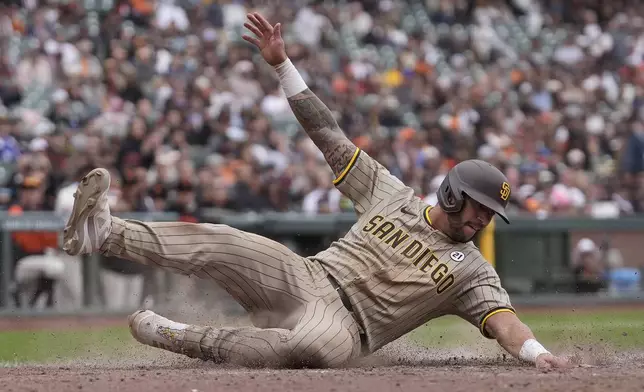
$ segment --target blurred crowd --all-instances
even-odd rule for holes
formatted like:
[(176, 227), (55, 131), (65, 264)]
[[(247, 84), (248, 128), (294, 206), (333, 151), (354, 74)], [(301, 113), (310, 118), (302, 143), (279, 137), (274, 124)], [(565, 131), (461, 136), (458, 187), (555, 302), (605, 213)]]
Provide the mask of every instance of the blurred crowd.
[(635, 213), (644, 209), (644, 111), (643, 107), (644, 3), (638, 1), (418, 0), (307, 1), (303, 0), (83, 0), (4, 0), (0, 6), (0, 181), (0, 205), (11, 210), (66, 210), (77, 179), (94, 166), (108, 167), (113, 173), (112, 206), (115, 211), (175, 211), (192, 220), (201, 206), (236, 211), (303, 211), (314, 214), (352, 209), (332, 186), (333, 175), (293, 117), (273, 72), (241, 38), (246, 12), (257, 9), (273, 22), (282, 21), (289, 55), (312, 88), (331, 109), (349, 137), (430, 202), (447, 169), (461, 160), (477, 157), (495, 163), (504, 170), (513, 185), (512, 208), (515, 214), (617, 216)]

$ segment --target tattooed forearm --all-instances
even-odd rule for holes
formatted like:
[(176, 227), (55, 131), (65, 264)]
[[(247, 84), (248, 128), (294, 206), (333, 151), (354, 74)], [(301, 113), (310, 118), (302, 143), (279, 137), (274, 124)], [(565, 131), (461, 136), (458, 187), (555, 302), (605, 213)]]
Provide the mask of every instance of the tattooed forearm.
[(318, 148), (322, 151), (326, 160), (336, 175), (340, 174), (350, 161), (355, 151), (356, 147), (343, 133), (333, 116), (330, 110), (309, 88), (302, 92), (288, 99), (291, 109), (301, 125)]

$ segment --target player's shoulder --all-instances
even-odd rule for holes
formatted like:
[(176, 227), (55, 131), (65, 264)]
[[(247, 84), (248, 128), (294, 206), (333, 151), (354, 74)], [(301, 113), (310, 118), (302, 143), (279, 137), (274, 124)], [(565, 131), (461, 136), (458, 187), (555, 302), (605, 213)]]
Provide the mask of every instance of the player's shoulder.
[(413, 188), (406, 186), (404, 186), (399, 189), (391, 193), (388, 197), (383, 199), (382, 203), (384, 206), (385, 213), (397, 213), (401, 212), (404, 214), (421, 214), (423, 210), (422, 202), (415, 194)]

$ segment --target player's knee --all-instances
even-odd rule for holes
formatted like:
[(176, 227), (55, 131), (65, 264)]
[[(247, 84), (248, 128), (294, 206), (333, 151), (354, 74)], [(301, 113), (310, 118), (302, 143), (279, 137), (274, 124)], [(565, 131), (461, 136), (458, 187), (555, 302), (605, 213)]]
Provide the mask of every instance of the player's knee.
[[(349, 335), (349, 331), (335, 335), (333, 339), (318, 339), (310, 344), (304, 351), (302, 355), (302, 366), (318, 368), (328, 368), (344, 366), (353, 359), (356, 352), (353, 346), (353, 341)], [(341, 338), (344, 334), (348, 335), (346, 339)]]
[(226, 359), (228, 363), (250, 368), (287, 368), (292, 367), (298, 362), (294, 357), (292, 347), (288, 344), (277, 344), (268, 340), (263, 343), (270, 343), (270, 345), (255, 348), (242, 354), (231, 351)]
[(235, 228), (228, 225), (222, 224), (211, 224), (211, 228), (219, 235), (235, 235), (239, 230)]
[(243, 239), (242, 231), (233, 227), (223, 224), (210, 224), (211, 232), (218, 237), (218, 242), (225, 244), (234, 245), (238, 245)]

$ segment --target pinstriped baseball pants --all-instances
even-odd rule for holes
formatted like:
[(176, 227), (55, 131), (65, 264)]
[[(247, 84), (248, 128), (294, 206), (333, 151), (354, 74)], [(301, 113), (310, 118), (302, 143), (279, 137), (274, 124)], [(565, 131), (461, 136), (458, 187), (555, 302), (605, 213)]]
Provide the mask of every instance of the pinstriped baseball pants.
[(241, 231), (224, 225), (181, 223), (154, 223), (120, 219), (113, 216), (112, 232), (101, 248), (101, 253), (148, 265), (155, 265), (172, 272), (214, 280), (224, 288), (248, 311), (254, 327), (230, 328), (190, 327), (192, 333), (187, 333), (187, 346), (193, 349), (186, 355), (246, 366), (278, 366), (338, 367), (361, 354), (361, 346), (358, 326), (327, 278), (327, 273), (318, 263), (299, 256), (283, 245), (258, 235)]

